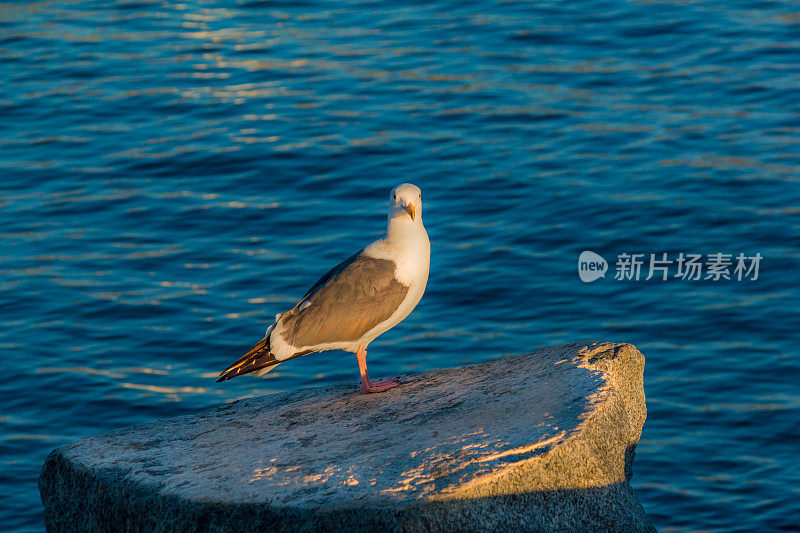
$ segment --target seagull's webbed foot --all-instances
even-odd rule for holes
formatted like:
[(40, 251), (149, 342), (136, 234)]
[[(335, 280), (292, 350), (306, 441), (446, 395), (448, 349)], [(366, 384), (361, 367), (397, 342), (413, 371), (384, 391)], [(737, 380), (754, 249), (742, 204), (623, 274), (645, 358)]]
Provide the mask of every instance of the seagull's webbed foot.
[(394, 378), (381, 380), (373, 381), (366, 381), (362, 380), (362, 384), (361, 389), (363, 393), (376, 393), (383, 392), (392, 388), (399, 386), (399, 382)]
[(376, 393), (383, 392), (392, 388), (399, 386), (398, 380), (394, 378), (374, 381), (370, 381), (367, 370), (366, 361), (366, 348), (360, 345), (357, 352), (357, 357), (361, 378), (361, 389), (363, 393)]

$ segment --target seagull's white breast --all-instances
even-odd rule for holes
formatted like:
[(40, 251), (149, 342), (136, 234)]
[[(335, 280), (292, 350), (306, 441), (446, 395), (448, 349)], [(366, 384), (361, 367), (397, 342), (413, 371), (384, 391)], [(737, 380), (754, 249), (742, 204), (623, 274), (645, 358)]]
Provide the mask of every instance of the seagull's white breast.
[(396, 264), (395, 277), (403, 284), (409, 287), (408, 295), (390, 318), (376, 326), (362, 337), (357, 344), (353, 344), (352, 351), (356, 351), (359, 344), (366, 345), (378, 336), (392, 328), (408, 316), (422, 298), (426, 287), (429, 273), (430, 255), (430, 244), (428, 235), (420, 219), (417, 224), (410, 225), (397, 233), (375, 242), (365, 249), (364, 253), (372, 257), (391, 260)]

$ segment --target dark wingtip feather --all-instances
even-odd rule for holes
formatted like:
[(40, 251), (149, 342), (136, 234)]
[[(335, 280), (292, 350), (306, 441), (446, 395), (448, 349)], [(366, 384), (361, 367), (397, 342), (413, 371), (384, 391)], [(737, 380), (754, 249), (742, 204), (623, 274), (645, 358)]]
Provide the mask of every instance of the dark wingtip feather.
[(232, 365), (220, 373), (220, 376), (217, 383), (267, 367), (276, 362), (275, 358), (269, 351), (269, 337), (265, 337)]

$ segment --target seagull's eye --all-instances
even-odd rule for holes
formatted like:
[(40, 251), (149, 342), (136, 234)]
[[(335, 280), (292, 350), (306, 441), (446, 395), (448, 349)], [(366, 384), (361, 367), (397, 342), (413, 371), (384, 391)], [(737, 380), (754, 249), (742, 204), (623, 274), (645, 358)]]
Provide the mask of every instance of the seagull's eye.
[(395, 194), (393, 194), (393, 199), (396, 200), (397, 200), (397, 195)]

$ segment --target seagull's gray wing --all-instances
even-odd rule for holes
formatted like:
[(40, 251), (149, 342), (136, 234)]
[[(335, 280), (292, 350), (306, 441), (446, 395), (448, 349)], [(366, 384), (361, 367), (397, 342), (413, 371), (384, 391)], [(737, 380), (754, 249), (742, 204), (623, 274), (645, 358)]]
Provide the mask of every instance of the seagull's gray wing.
[(395, 263), (389, 260), (365, 256), (363, 250), (334, 267), (315, 283), (298, 304), (279, 318), (281, 325), (280, 334), (284, 341), (298, 348), (315, 346), (327, 343), (356, 341), (378, 324), (388, 319), (398, 309), (410, 289), (395, 278)]

